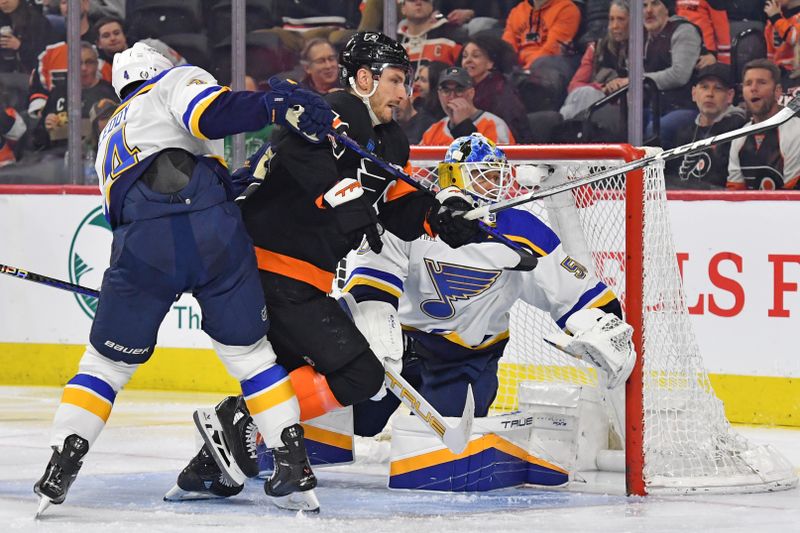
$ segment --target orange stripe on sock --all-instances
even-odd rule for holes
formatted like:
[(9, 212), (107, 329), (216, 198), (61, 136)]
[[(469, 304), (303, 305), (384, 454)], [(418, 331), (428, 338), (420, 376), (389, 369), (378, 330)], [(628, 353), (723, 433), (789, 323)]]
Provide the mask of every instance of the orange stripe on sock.
[(295, 395), (291, 380), (286, 380), (278, 384), (257, 395), (245, 399), (246, 404), (251, 415), (256, 415), (290, 399)]
[(308, 420), (320, 416), (332, 410), (343, 407), (334, 396), (324, 375), (317, 372), (310, 366), (303, 366), (288, 373), (300, 406), (300, 420)]
[(70, 387), (65, 387), (62, 396), (61, 402), (70, 404), (86, 410), (95, 415), (105, 422), (108, 418), (112, 409), (112, 404), (107, 401), (96, 396), (82, 389)]

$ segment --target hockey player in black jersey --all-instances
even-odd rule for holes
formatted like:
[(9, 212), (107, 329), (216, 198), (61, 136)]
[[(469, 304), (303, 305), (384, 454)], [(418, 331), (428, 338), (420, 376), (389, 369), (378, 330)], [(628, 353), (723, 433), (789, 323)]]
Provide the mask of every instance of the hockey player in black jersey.
[[(314, 418), (334, 409), (384, 395), (384, 363), (370, 350), (370, 345), (335, 299), (329, 297), (337, 264), (351, 250), (360, 246), (365, 237), (373, 251), (380, 252), (382, 227), (404, 240), (413, 240), (422, 235), (437, 236), (454, 248), (475, 240), (479, 232), (477, 222), (467, 220), (462, 216), (472, 206), (462, 192), (445, 189), (435, 197), (399, 181), (366, 159), (329, 139), (313, 146), (284, 130), (278, 130), (268, 145), (251, 157), (245, 171), (262, 181), (240, 204), (247, 230), (254, 242), (260, 276), (271, 324), (268, 337), (278, 355), (278, 360), (288, 371), (300, 404), (302, 421)], [(393, 111), (408, 95), (412, 76), (408, 57), (402, 45), (381, 33), (359, 32), (342, 49), (339, 60), (340, 78), (346, 90), (324, 96), (336, 115), (332, 127), (393, 165), (407, 166), (410, 146), (400, 126), (392, 118)], [(237, 433), (230, 418), (211, 410), (203, 413), (218, 419), (230, 442)], [(191, 464), (179, 476), (177, 488), (168, 494), (168, 499), (181, 499), (181, 480), (191, 478)], [(212, 484), (210, 492), (217, 496), (228, 496), (227, 490), (214, 493)], [(373, 315), (374, 321), (386, 320), (383, 315)], [(226, 470), (225, 460), (218, 465)]]

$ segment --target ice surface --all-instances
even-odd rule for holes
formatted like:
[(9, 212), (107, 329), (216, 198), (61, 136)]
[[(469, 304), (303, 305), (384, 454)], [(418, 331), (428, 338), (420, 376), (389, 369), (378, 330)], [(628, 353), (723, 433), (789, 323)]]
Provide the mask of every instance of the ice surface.
[[(37, 499), (31, 488), (49, 459), (48, 430), (60, 396), (60, 389), (39, 387), (0, 387), (0, 523), (5, 531), (89, 532), (196, 531), (268, 531), (292, 533), (313, 529), (326, 532), (369, 533), (404, 531), (431, 533), (442, 531), (571, 532), (626, 531), (669, 532), (800, 532), (800, 490), (755, 495), (628, 498), (618, 494), (547, 491), (525, 488), (479, 493), (451, 493), (387, 490), (386, 481), (388, 465), (376, 460), (387, 455), (388, 442), (361, 441), (355, 449), (360, 458), (354, 465), (316, 470), (321, 483), (317, 491), (323, 509), (319, 515), (303, 515), (280, 510), (270, 505), (258, 480), (250, 480), (241, 494), (228, 500), (171, 503), (162, 501), (163, 494), (173, 485), (178, 472), (197, 450), (191, 415), (196, 406), (216, 404), (221, 395), (128, 391), (119, 394), (107, 427), (87, 457), (83, 468), (64, 505), (50, 507), (40, 521), (33, 520)], [(784, 429), (738, 428), (750, 438), (776, 447), (796, 466), (800, 466), (800, 430)]]

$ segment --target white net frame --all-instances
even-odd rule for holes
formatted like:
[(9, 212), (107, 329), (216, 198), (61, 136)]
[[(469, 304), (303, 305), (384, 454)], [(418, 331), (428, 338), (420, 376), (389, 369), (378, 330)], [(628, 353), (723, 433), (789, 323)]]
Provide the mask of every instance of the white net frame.
[[(626, 466), (629, 493), (759, 492), (790, 488), (798, 482), (792, 465), (772, 448), (752, 444), (733, 429), (725, 416), (722, 403), (713, 392), (689, 319), (671, 232), (664, 182), (663, 161), (628, 174), (629, 184), (622, 175), (522, 206), (548, 222), (557, 231), (570, 255), (585, 264), (621, 298), (627, 319), (638, 330), (635, 340), (640, 359), (627, 387), (626, 418)], [(543, 335), (558, 328), (547, 314), (519, 301), (511, 311), (511, 337), (500, 366), (501, 386), (493, 408), (500, 411), (517, 409), (516, 392), (520, 381), (544, 381), (599, 386), (596, 371), (542, 342)], [(506, 147), (506, 153), (514, 164), (554, 164), (563, 180), (586, 176), (645, 156), (645, 151), (625, 145), (549, 145)], [(417, 178), (430, 182), (432, 170), (444, 154), (446, 147), (413, 147), (412, 162)]]

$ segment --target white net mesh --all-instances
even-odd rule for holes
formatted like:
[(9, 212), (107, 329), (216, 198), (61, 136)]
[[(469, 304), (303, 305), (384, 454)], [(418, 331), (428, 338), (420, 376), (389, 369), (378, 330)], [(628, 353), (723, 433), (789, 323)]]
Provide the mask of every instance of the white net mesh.
[[(644, 444), (644, 479), (648, 492), (683, 492), (706, 491), (733, 492), (772, 490), (793, 486), (797, 480), (792, 465), (771, 448), (752, 445), (732, 429), (708, 379), (687, 313), (670, 227), (663, 173), (663, 162), (629, 175), (644, 180), (644, 199), (628, 199), (643, 203), (643, 293), (626, 295), (626, 206), (625, 177), (618, 176), (522, 206), (549, 223), (561, 238), (568, 253), (589, 268), (616, 293), (624, 305), (626, 296), (640, 299), (643, 306), (643, 392)], [(598, 386), (596, 370), (543, 343), (543, 335), (558, 328), (548, 314), (518, 301), (511, 312), (511, 338), (500, 364), (500, 387), (493, 409), (503, 411), (516, 409), (518, 384), (527, 381), (546, 381)], [(579, 147), (546, 147), (516, 147), (506, 152), (514, 163), (546, 163), (559, 169), (551, 180), (581, 178), (624, 163), (624, 150)], [(428, 152), (412, 161), (417, 177), (429, 182), (434, 179), (437, 153)]]

